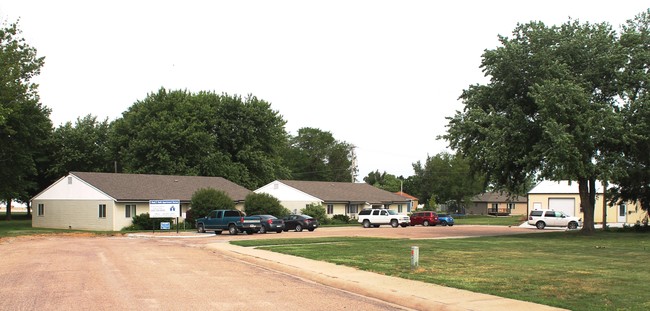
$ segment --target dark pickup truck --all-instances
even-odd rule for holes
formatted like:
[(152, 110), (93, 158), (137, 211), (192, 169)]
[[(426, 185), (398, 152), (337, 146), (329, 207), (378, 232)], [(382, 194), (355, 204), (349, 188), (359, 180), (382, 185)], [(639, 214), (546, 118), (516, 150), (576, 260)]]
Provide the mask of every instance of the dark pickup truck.
[(196, 229), (201, 233), (208, 231), (213, 231), (217, 234), (221, 234), (223, 230), (228, 230), (229, 234), (234, 235), (240, 232), (246, 232), (247, 234), (251, 234), (260, 230), (261, 226), (260, 218), (255, 216), (247, 216), (238, 210), (214, 210), (210, 212), (208, 216), (196, 219)]

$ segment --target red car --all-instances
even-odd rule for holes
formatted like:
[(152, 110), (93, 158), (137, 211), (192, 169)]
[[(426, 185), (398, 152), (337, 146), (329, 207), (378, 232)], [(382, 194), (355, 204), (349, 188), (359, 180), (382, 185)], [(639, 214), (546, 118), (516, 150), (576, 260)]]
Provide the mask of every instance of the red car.
[(410, 219), (410, 224), (411, 226), (420, 225), (427, 226), (431, 225), (436, 226), (439, 222), (438, 215), (434, 212), (428, 211), (425, 211), (421, 212), (415, 212), (411, 214)]

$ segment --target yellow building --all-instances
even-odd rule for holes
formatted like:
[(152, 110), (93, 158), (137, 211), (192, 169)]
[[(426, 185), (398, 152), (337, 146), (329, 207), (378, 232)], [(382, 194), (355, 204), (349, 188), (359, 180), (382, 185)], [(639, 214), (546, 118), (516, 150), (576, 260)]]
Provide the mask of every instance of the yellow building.
[[(528, 194), (528, 214), (533, 210), (549, 210), (561, 211), (569, 215), (584, 218), (584, 214), (580, 206), (580, 199), (577, 182), (561, 181), (542, 181), (531, 190)], [(639, 204), (627, 202), (612, 206), (607, 203), (603, 195), (603, 187), (601, 182), (597, 182), (596, 191), (597, 189), (594, 219), (595, 223), (603, 223), (603, 209), (605, 209), (607, 224), (613, 224), (615, 223), (632, 225), (640, 222), (648, 214), (641, 209)]]

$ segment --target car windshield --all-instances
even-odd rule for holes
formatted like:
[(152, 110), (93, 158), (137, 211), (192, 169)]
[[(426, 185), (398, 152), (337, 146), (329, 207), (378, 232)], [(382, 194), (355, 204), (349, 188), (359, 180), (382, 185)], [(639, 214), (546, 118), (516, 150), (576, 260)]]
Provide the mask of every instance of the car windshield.
[(302, 215), (301, 217), (304, 219), (312, 219), (312, 217), (308, 215)]

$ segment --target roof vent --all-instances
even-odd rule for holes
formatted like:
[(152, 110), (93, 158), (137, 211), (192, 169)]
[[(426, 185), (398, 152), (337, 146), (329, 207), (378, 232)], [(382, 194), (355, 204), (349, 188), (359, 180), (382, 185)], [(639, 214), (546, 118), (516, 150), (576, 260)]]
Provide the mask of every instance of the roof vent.
[(72, 184), (73, 179), (70, 175), (67, 180), (68, 180), (68, 184)]

